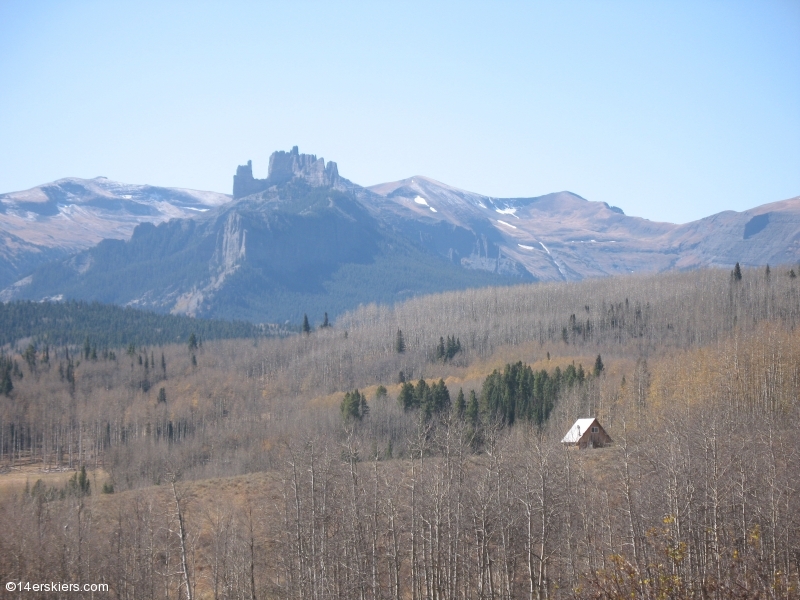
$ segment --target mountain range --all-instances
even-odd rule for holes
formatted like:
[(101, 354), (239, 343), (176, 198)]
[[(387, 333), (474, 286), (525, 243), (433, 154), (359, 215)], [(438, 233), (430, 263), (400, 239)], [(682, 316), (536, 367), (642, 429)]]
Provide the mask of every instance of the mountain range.
[(38, 266), (88, 248), (105, 239), (129, 239), (137, 225), (144, 222), (159, 223), (175, 218), (186, 218), (207, 211), (230, 201), (232, 196), (212, 192), (119, 183), (102, 177), (92, 179), (66, 178), (24, 191), (0, 194), (0, 289), (29, 274)]
[(254, 179), (251, 163), (237, 167), (232, 195), (116, 183), (100, 177), (92, 180), (64, 179), (26, 191), (0, 195), (0, 300), (77, 298), (206, 317), (240, 318), (258, 322), (297, 321), (305, 312), (320, 320), (324, 311), (332, 316), (363, 303), (389, 303), (419, 294), (470, 287), (538, 281), (570, 281), (616, 274), (718, 266), (783, 264), (800, 261), (800, 196), (740, 212), (727, 211), (684, 225), (661, 223), (626, 215), (621, 209), (565, 191), (532, 198), (494, 198), (461, 190), (422, 176), (364, 188), (339, 175), (337, 164), (293, 150), (272, 153), (267, 179)]

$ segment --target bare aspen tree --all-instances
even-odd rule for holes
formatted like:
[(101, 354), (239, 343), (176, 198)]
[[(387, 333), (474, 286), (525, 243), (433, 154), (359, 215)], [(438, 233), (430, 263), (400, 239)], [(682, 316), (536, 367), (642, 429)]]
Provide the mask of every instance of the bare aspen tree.
[(180, 560), (181, 586), (183, 589), (187, 600), (192, 600), (193, 596), (193, 586), (188, 561), (187, 535), (184, 518), (184, 513), (176, 486), (177, 474), (172, 473), (167, 475), (170, 482), (174, 503), (175, 517), (177, 520), (178, 529), (175, 533), (179, 539)]

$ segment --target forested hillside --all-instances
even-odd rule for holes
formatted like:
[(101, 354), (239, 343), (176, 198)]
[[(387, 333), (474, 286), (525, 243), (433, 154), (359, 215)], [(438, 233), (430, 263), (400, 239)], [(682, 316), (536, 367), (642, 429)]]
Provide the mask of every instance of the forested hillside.
[(130, 344), (142, 345), (178, 343), (187, 340), (192, 333), (207, 340), (255, 337), (269, 333), (279, 333), (275, 327), (267, 328), (246, 322), (196, 319), (184, 316), (168, 315), (110, 305), (78, 301), (48, 302), (17, 301), (0, 304), (0, 347), (26, 340), (43, 350), (46, 346), (58, 346), (83, 345), (87, 339), (93, 348), (107, 349), (126, 347)]
[[(329, 325), (290, 337), (211, 341), (195, 337), (178, 344), (136, 343), (95, 355), (83, 345), (31, 345), (21, 353), (4, 354), (0, 363), (0, 485), (0, 572), (7, 580), (48, 579), (105, 581), (124, 598), (751, 598), (796, 598), (800, 589), (800, 458), (794, 426), (800, 419), (800, 284), (792, 266), (771, 269), (716, 270), (462, 291), (418, 298), (392, 307), (364, 306)], [(564, 447), (559, 441), (577, 418), (597, 417), (614, 442), (610, 447), (584, 451)], [(61, 481), (51, 473), (68, 469)]]

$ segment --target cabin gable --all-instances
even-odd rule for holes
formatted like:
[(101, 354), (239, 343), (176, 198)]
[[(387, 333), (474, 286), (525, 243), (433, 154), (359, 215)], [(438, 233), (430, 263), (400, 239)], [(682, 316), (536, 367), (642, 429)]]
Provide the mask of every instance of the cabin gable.
[(598, 448), (606, 446), (612, 443), (612, 439), (610, 437), (596, 418), (585, 418), (578, 419), (561, 441), (566, 445), (573, 446), (577, 446), (582, 449), (589, 448)]

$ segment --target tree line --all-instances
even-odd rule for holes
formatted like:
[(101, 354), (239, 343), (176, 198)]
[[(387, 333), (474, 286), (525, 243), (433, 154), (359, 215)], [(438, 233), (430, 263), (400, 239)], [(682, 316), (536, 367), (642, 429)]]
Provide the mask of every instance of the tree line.
[(16, 301), (0, 304), (0, 347), (15, 344), (20, 340), (32, 339), (36, 345), (76, 346), (83, 344), (87, 336), (93, 345), (102, 348), (124, 348), (130, 344), (141, 345), (160, 345), (185, 341), (192, 332), (207, 340), (258, 337), (273, 331), (244, 321), (207, 320), (175, 315), (162, 314), (126, 307), (82, 301), (48, 302)]

